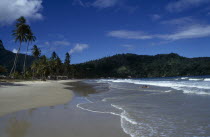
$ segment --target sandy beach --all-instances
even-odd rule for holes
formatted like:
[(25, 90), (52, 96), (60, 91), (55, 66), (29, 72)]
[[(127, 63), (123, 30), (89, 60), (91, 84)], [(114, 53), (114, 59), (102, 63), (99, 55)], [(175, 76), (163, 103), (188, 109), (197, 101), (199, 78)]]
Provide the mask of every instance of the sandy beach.
[[(69, 86), (61, 84), (65, 81), (49, 81), (45, 82), (39, 81), (28, 81), (24, 82), (3, 83), (0, 84), (0, 116), (2, 116), (9, 113), (27, 109), (41, 107), (45, 106), (49, 106), (61, 104), (64, 104), (71, 100), (73, 94), (70, 90), (66, 89)], [(74, 80), (71, 80), (67, 82), (74, 82)]]
[[(125, 133), (124, 133), (120, 123), (121, 120), (119, 116), (116, 116), (108, 114), (103, 114), (95, 113), (78, 108), (77, 104), (85, 102), (84, 98), (89, 94), (94, 94), (94, 89), (89, 86), (85, 85), (78, 84), (75, 80), (70, 80), (68, 81), (64, 81), (30, 82), (23, 82), (13, 83), (8, 85), (2, 84), (0, 88), (0, 136), (9, 137), (44, 137), (42, 136), (56, 137), (107, 137), (111, 136), (116, 137), (130, 137)], [(72, 90), (77, 90), (80, 95), (75, 94)], [(84, 93), (80, 92), (84, 91)]]

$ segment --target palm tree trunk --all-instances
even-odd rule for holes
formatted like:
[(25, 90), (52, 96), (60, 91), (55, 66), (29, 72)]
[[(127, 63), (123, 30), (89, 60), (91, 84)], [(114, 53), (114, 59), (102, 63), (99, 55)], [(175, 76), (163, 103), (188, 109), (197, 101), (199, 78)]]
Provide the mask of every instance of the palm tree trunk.
[[(15, 73), (16, 69), (17, 60), (18, 60), (18, 55), (22, 45), (22, 42), (20, 42), (19, 48), (16, 54), (15, 59), (13, 64), (13, 66), (10, 72), (10, 77), (12, 73)], [(13, 72), (14, 71), (14, 72)]]
[(17, 53), (16, 53), (14, 61), (13, 66), (10, 72), (10, 77), (14, 69), (17, 58)]
[(26, 60), (28, 51), (29, 43), (28, 41), (27, 50), (25, 56), (24, 62), (23, 71), (24, 79), (25, 77), (26, 65)]

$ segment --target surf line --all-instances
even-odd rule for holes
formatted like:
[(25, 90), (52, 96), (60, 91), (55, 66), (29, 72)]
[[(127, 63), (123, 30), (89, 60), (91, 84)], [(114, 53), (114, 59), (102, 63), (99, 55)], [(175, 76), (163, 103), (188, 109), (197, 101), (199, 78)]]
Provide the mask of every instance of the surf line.
[[(91, 101), (85, 97), (84, 99), (89, 103), (80, 103), (76, 105), (77, 107), (83, 110), (84, 110), (95, 113), (107, 114), (111, 114), (117, 116), (119, 116), (121, 120), (121, 126), (124, 132), (132, 137), (134, 137), (131, 133), (127, 132), (127, 131), (123, 125), (122, 126), (123, 120), (123, 119), (128, 122), (132, 124), (132, 125), (141, 126), (141, 124), (137, 122), (136, 121), (129, 118), (124, 114), (128, 113), (122, 108), (116, 105), (111, 104), (111, 106), (117, 109), (122, 111), (121, 114), (117, 114), (112, 112), (106, 112), (98, 111), (87, 109), (82, 107), (81, 105), (86, 104), (90, 104), (95, 103)], [(146, 127), (150, 128), (151, 132), (152, 131), (154, 130), (149, 126)]]
[[(126, 117), (121, 114), (125, 113), (126, 113), (126, 111), (120, 107), (119, 107), (115, 105), (111, 104), (111, 106), (122, 111), (122, 113), (120, 114), (117, 114), (113, 112), (105, 112), (92, 110), (81, 107), (81, 105), (86, 104), (88, 103), (79, 103), (81, 104), (77, 104), (77, 107), (83, 110), (84, 110), (97, 113), (107, 114), (111, 114), (117, 116), (119, 116), (132, 124), (137, 125), (139, 124), (137, 122)], [(89, 100), (85, 97), (85, 100), (91, 104), (91, 103), (95, 103)]]
[(80, 103), (76, 105), (77, 107), (83, 110), (84, 110), (97, 113), (110, 114), (117, 115), (115, 116), (120, 116), (120, 114), (118, 114), (111, 112), (105, 112), (92, 110), (81, 107), (81, 105), (86, 104), (90, 104), (95, 103), (89, 100), (85, 97), (84, 99), (88, 102), (90, 103)]
[(156, 92), (157, 91), (162, 92), (158, 90), (146, 90), (144, 89), (140, 90), (142, 89), (137, 90), (139, 89), (134, 89), (124, 88), (114, 87), (110, 87), (115, 89), (128, 90), (139, 91), (143, 91)]

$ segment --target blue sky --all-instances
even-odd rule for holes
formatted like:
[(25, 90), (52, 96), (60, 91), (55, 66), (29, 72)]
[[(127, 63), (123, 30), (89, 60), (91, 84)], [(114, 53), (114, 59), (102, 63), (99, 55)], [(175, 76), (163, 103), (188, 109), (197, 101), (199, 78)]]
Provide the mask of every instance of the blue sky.
[[(131, 53), (145, 55), (149, 55), (162, 54), (174, 52), (187, 57), (197, 57), (210, 56), (210, 0), (61, 0), (63, 1), (52, 0), (0, 0), (0, 39), (2, 39), (6, 48), (14, 52), (18, 47), (18, 43), (14, 42), (11, 32), (14, 28), (15, 19), (21, 16), (25, 16), (33, 31), (37, 38), (37, 40), (34, 44), (41, 48), (42, 52), (49, 57), (53, 51), (56, 51), (59, 56), (63, 59), (67, 51), (72, 54), (72, 63), (78, 63), (111, 55), (123, 53)], [(25, 44), (21, 51), (26, 52)]]

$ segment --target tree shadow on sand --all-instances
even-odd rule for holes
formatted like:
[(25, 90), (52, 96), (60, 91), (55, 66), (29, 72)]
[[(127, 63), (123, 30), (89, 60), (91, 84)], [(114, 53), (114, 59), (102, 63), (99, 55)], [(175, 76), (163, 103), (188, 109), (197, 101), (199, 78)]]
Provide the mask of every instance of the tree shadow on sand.
[(5, 86), (26, 86), (26, 84), (20, 84), (8, 82), (0, 82), (0, 87)]

